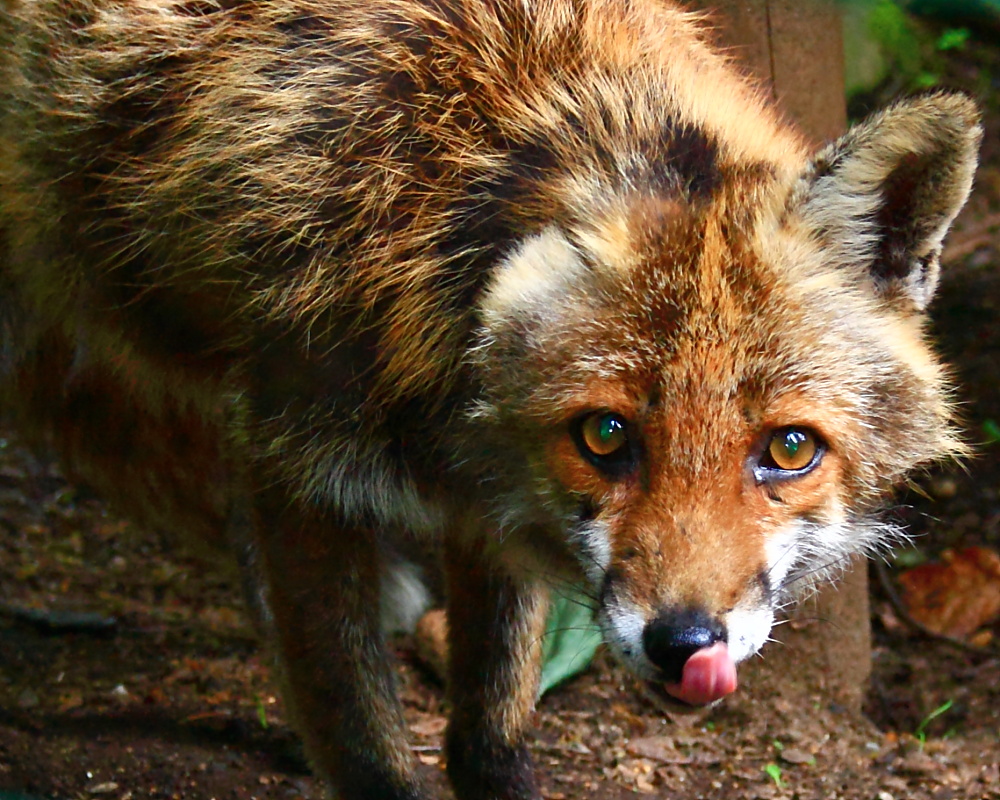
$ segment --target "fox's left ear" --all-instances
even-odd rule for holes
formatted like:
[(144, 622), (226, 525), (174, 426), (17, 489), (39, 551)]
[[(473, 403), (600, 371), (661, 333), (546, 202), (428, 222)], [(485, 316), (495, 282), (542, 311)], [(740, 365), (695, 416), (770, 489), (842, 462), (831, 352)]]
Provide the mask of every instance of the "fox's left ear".
[(799, 219), (822, 243), (831, 258), (849, 268), (862, 269), (869, 276), (876, 292), (888, 302), (921, 311), (927, 306), (937, 285), (942, 240), (970, 193), (982, 133), (977, 106), (968, 98), (960, 94), (935, 93), (898, 103), (857, 125), (818, 154), (803, 177), (794, 200)]

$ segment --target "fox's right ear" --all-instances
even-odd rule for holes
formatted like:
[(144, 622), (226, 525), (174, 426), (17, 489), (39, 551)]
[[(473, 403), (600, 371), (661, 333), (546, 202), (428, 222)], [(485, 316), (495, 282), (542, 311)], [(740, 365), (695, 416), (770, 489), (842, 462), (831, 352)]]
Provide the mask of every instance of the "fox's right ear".
[(830, 257), (843, 266), (864, 270), (877, 293), (887, 301), (908, 309), (923, 310), (929, 302), (937, 285), (942, 240), (970, 193), (982, 133), (977, 106), (961, 94), (935, 93), (898, 103), (859, 124), (818, 154), (802, 178), (794, 201), (800, 222), (818, 239)]

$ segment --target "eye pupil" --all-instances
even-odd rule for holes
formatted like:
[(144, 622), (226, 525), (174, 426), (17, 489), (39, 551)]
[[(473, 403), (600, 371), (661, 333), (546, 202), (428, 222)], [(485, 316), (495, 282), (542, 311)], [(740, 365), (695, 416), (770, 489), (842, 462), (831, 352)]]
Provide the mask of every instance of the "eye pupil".
[(599, 436), (602, 442), (606, 444), (611, 441), (617, 435), (624, 432), (624, 426), (621, 420), (616, 416), (611, 414), (607, 414), (602, 417), (600, 421)]
[(789, 431), (784, 438), (784, 447), (789, 457), (794, 457), (799, 450), (806, 437), (801, 431)]

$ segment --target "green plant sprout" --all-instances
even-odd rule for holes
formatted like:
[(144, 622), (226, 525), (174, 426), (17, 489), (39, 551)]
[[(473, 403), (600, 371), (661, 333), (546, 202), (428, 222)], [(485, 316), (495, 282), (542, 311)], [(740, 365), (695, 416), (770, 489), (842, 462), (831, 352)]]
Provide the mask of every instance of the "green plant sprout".
[(265, 705), (260, 695), (254, 694), (254, 698), (256, 709), (257, 719), (262, 729), (267, 730), (269, 726), (266, 715)]
[(930, 722), (948, 711), (954, 705), (954, 700), (952, 698), (940, 706), (931, 711), (919, 724), (914, 733), (914, 737), (919, 741), (921, 750), (926, 742), (927, 736), (926, 729)]
[(773, 780), (779, 789), (784, 787), (784, 783), (782, 780), (782, 770), (776, 763), (768, 763), (764, 768), (764, 772)]

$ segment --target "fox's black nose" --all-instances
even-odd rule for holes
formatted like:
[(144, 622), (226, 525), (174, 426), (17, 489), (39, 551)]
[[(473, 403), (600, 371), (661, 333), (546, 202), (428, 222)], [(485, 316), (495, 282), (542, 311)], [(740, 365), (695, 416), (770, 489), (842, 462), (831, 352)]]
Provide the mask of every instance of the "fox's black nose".
[(687, 609), (679, 611), (674, 609), (664, 609), (646, 625), (643, 634), (643, 643), (646, 655), (663, 673), (663, 679), (669, 683), (681, 683), (684, 665), (693, 653), (726, 639), (725, 627), (705, 611)]

